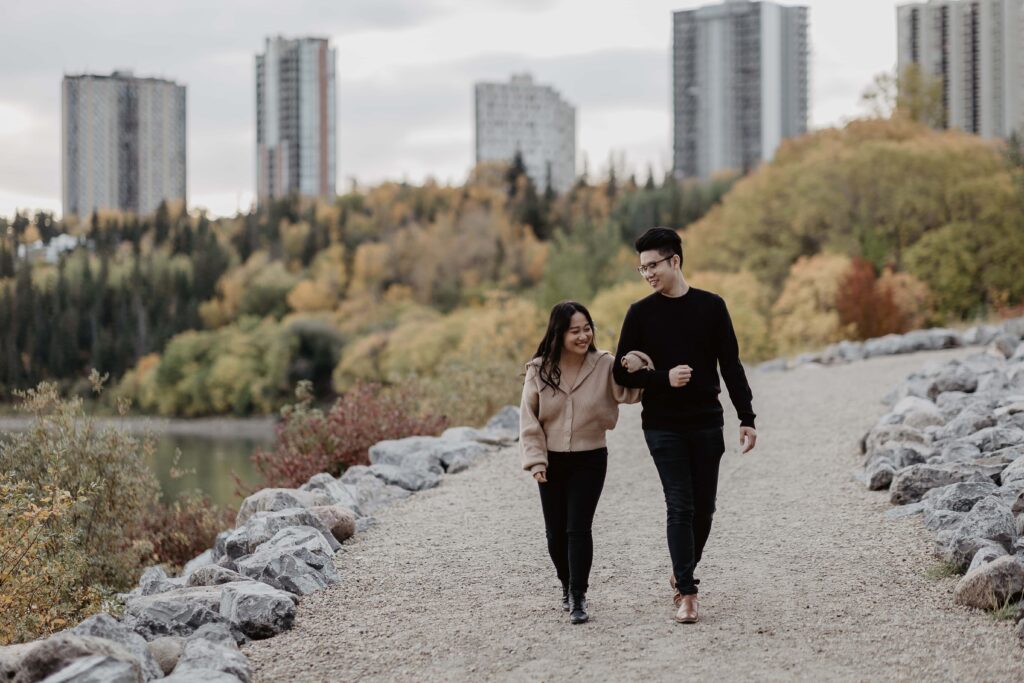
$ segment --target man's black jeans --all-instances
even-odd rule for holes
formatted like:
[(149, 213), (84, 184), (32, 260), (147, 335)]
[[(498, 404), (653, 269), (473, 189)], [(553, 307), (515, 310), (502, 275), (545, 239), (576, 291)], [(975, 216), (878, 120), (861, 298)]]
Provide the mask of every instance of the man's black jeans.
[(593, 556), (592, 522), (605, 480), (608, 454), (606, 447), (591, 451), (566, 453), (548, 452), (547, 483), (539, 484), (540, 495), (546, 530), (548, 549), (559, 579), (573, 591), (583, 593), (587, 591)]
[(667, 507), (667, 540), (678, 591), (684, 595), (698, 593), (694, 574), (710, 532), (715, 506), (719, 463), (725, 449), (722, 427), (682, 432), (663, 430), (645, 430), (644, 435), (661, 479)]

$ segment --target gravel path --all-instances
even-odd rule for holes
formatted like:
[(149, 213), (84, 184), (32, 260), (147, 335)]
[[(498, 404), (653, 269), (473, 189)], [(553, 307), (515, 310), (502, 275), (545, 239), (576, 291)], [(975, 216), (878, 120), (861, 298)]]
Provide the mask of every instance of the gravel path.
[(884, 410), (878, 400), (899, 380), (926, 363), (967, 354), (960, 350), (875, 359), (846, 366), (751, 374), (761, 442), (752, 455), (738, 455), (735, 417), (727, 401), (727, 452), (722, 466), (715, 526), (700, 568), (702, 624), (675, 625), (667, 579), (670, 568), (664, 537), (664, 505), (656, 473), (641, 436), (638, 407), (624, 407), (618, 428), (609, 436), (609, 474), (595, 522), (595, 559), (590, 588), (591, 623), (571, 627), (559, 605), (559, 590), (545, 547), (536, 486), (519, 471), (517, 451), (510, 449), (380, 514), (380, 524), (345, 545), (337, 560), (344, 582), (303, 600), (294, 630), (273, 639), (245, 646), (260, 681), (438, 681), (491, 679), (532, 681), (592, 677), (596, 680), (1024, 680), (1024, 656), (1012, 633), (1012, 625), (951, 604), (955, 579), (931, 579), (924, 573), (933, 565), (929, 537), (914, 520), (886, 521), (887, 494), (869, 492), (850, 478), (859, 463), (858, 440)]

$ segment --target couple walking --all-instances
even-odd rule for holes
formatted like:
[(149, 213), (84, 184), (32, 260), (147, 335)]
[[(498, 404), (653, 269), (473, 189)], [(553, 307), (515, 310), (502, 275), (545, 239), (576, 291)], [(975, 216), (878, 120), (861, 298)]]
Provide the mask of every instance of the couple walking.
[(740, 421), (740, 445), (744, 454), (756, 446), (752, 397), (739, 356), (737, 339), (724, 301), (715, 294), (688, 286), (682, 272), (683, 253), (680, 235), (668, 228), (652, 228), (634, 242), (640, 261), (638, 269), (655, 292), (630, 306), (622, 327), (615, 356), (594, 347), (594, 326), (587, 308), (575, 302), (563, 302), (553, 308), (546, 333), (527, 369), (521, 404), (521, 447), (524, 467), (538, 483), (550, 555), (563, 588), (563, 606), (574, 625), (588, 620), (586, 594), (593, 553), (591, 525), (605, 479), (608, 453), (604, 434), (618, 422), (618, 404), (642, 402), (642, 430), (662, 483), (667, 511), (667, 539), (673, 572), (670, 579), (678, 622), (695, 623), (698, 619), (696, 567), (710, 532), (715, 505), (719, 463), (724, 452), (723, 413), (719, 400), (719, 368)]

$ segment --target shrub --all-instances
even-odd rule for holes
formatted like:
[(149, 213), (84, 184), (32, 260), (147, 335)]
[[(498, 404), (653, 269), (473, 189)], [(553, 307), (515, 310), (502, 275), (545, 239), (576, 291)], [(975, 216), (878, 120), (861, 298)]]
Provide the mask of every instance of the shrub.
[(312, 388), (309, 382), (300, 382), (296, 390), (297, 403), (282, 409), (273, 451), (258, 450), (251, 456), (256, 469), (267, 486), (298, 487), (316, 474), (324, 471), (338, 477), (349, 465), (368, 464), (368, 448), (379, 441), (417, 435), (437, 435), (446, 425), (445, 419), (431, 413), (420, 413), (415, 395), (407, 388), (387, 389), (376, 383), (357, 383), (326, 412), (312, 406)]
[(181, 568), (190, 560), (212, 546), (218, 533), (234, 526), (234, 511), (213, 504), (206, 495), (194, 491), (186, 493), (168, 505), (158, 505), (144, 518), (142, 526), (152, 546), (151, 562), (166, 565), (173, 569)]

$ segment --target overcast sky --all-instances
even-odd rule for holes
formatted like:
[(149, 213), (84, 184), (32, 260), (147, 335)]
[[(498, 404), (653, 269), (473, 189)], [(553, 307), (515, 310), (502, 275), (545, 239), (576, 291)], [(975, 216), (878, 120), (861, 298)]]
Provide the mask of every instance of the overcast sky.
[[(254, 57), (270, 34), (328, 36), (337, 50), (338, 134), (338, 190), (345, 191), (354, 177), (362, 186), (388, 179), (463, 181), (473, 162), (473, 82), (480, 80), (507, 80), (511, 73), (530, 72), (538, 83), (553, 85), (577, 110), (578, 168), (587, 156), (592, 174), (605, 168), (612, 150), (643, 178), (650, 163), (659, 174), (671, 164), (671, 12), (708, 3), (688, 0), (341, 0), (178, 0), (160, 4), (123, 0), (3, 0), (0, 35), (0, 215), (11, 215), (17, 206), (60, 210), (60, 86), (63, 73), (109, 73), (116, 68), (131, 68), (137, 75), (166, 77), (188, 86), (188, 204), (222, 214), (250, 205), (255, 185)], [(895, 0), (808, 0), (812, 57), (811, 127), (835, 125), (861, 112), (857, 99), (874, 74), (895, 68)]]

